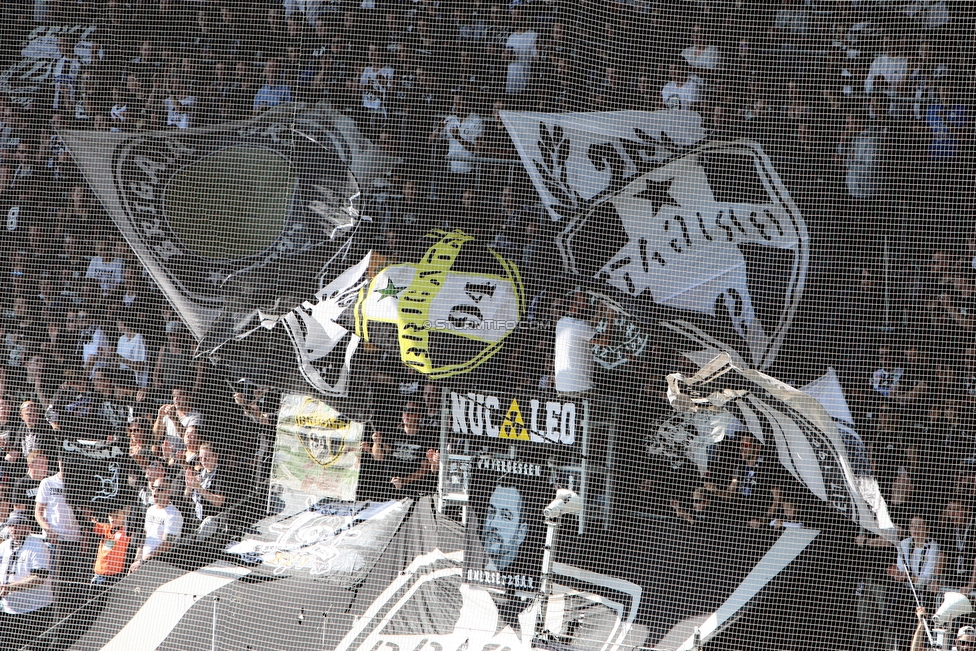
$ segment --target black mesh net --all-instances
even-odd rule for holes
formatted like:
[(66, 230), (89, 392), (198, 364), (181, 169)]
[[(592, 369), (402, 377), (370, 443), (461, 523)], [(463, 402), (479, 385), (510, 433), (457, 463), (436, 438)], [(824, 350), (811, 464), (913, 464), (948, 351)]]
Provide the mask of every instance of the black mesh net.
[(970, 592), (976, 591), (976, 235), (972, 213), (975, 5), (954, 0), (19, 0), (4, 3), (0, 37), (0, 315), (0, 649), (443, 651), (937, 649), (976, 648)]

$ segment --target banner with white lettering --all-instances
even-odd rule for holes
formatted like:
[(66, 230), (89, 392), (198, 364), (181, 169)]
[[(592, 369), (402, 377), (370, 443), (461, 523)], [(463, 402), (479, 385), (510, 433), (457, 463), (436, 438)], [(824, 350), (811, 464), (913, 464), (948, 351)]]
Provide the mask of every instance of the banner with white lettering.
[(748, 349), (753, 367), (766, 368), (773, 362), (798, 306), (807, 273), (809, 245), (805, 222), (761, 146), (752, 141), (708, 142), (699, 115), (685, 110), (581, 114), (501, 113), (525, 167), (552, 219), (562, 225), (557, 241), (565, 269), (598, 287), (633, 315), (649, 321), (697, 312), (699, 321), (721, 333), (728, 343)]
[(316, 291), (319, 276), (333, 265), (345, 270), (349, 238), (359, 222), (358, 201), (360, 184), (371, 180), (381, 156), (359, 133), (352, 120), (324, 106), (309, 108), (290, 105), (244, 122), (234, 122), (210, 127), (159, 132), (121, 133), (67, 131), (61, 134), (73, 157), (128, 243), (205, 350), (212, 350), (255, 325), (252, 321), (258, 310), (280, 313), (282, 300), (296, 305)]
[(464, 582), (493, 587), (512, 593), (537, 591), (540, 586), (544, 524), (543, 510), (551, 501), (552, 491), (547, 470), (540, 462), (530, 461), (535, 456), (524, 455), (516, 459), (484, 454), (473, 461), (471, 472), (471, 486), (468, 503), (464, 565)]
[(451, 436), (462, 439), (485, 437), (503, 440), (572, 446), (581, 440), (587, 414), (588, 405), (585, 399), (577, 402), (516, 396), (499, 396), (470, 393), (452, 392), (450, 396)]

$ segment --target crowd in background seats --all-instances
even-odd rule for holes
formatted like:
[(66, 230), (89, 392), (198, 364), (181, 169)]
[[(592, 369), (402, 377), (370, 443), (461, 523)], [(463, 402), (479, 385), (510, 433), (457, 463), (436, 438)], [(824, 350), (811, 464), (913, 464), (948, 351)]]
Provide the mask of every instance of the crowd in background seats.
[[(77, 437), (124, 444), (130, 453), (133, 496), (126, 512), (131, 535), (141, 536), (143, 512), (154, 507), (147, 480), (187, 519), (219, 509), (198, 487), (208, 450), (224, 466), (243, 467), (241, 446), (228, 444), (223, 388), (205, 364), (192, 358), (193, 342), (108, 220), (56, 134), (61, 129), (124, 131), (188, 128), (246, 118), (289, 101), (330, 101), (399, 163), (371, 192), (368, 213), (379, 226), (374, 247), (393, 262), (415, 258), (430, 228), (461, 228), (487, 239), (538, 280), (556, 258), (540, 239), (546, 220), (523, 174), (498, 112), (695, 109), (717, 139), (753, 138), (763, 145), (810, 225), (814, 256), (804, 310), (794, 327), (806, 347), (783, 351), (778, 376), (795, 379), (791, 361), (812, 356), (838, 368), (875, 473), (897, 524), (915, 541), (900, 566), (893, 549), (861, 538), (866, 557), (859, 589), (863, 633), (870, 638), (908, 574), (921, 587), (972, 587), (976, 532), (970, 532), (976, 481), (976, 341), (976, 237), (972, 217), (973, 146), (972, 113), (976, 87), (975, 12), (964, 2), (687, 0), (512, 0), (313, 0), (309, 1), (41, 0), (5, 3), (0, 66), (15, 65), (33, 29), (59, 25), (97, 25), (88, 51), (71, 32), (56, 39), (61, 56), (29, 105), (21, 95), (0, 94), (0, 214), (8, 217), (0, 241), (3, 293), (0, 315), (0, 424), (5, 456), (1, 488), (9, 511), (25, 508), (33, 525), (70, 546), (72, 537), (54, 529), (36, 495), (16, 493), (25, 476), (38, 483), (56, 474), (60, 440)], [(676, 516), (691, 526), (718, 504), (749, 500), (741, 525), (781, 527), (803, 521), (755, 440), (743, 435), (729, 446), (725, 470), (674, 503)], [(526, 345), (533, 361), (516, 370), (532, 390), (547, 391), (552, 348), (543, 339)], [(77, 513), (77, 526), (93, 539), (107, 530), (87, 525), (91, 516), (109, 525), (109, 513)], [(648, 392), (661, 394), (660, 377), (647, 378)], [(91, 567), (73, 568), (63, 575), (77, 581)], [(138, 565), (135, 543), (122, 571)], [(549, 299), (554, 312), (570, 309), (558, 298)], [(249, 411), (258, 395), (239, 396)], [(407, 391), (392, 401), (421, 400)], [(383, 457), (382, 433), (374, 454)]]

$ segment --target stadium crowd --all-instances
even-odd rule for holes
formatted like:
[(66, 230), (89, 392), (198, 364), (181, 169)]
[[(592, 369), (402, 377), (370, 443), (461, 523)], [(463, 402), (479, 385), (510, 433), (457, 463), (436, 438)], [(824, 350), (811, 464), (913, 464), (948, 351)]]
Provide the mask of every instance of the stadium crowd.
[[(552, 259), (538, 236), (545, 220), (524, 179), (499, 114), (500, 110), (571, 111), (694, 109), (718, 138), (750, 137), (763, 144), (810, 225), (815, 256), (806, 311), (796, 327), (807, 336), (808, 349), (839, 369), (873, 468), (897, 524), (907, 533), (903, 552), (861, 536), (863, 574), (857, 588), (865, 648), (879, 648), (892, 612), (904, 612), (909, 634), (914, 627), (901, 585), (909, 579), (928, 595), (944, 588), (976, 589), (976, 531), (971, 531), (976, 482), (976, 238), (972, 217), (973, 146), (971, 113), (976, 92), (975, 14), (962, 2), (688, 0), (679, 2), (590, 0), (356, 0), (212, 1), (142, 0), (6, 2), (0, 68), (15, 66), (39, 27), (94, 24), (97, 29), (58, 32), (49, 79), (28, 93), (0, 93), (0, 212), (8, 217), (0, 245), (2, 265), (0, 428), (4, 456), (0, 489), (11, 537), (3, 563), (31, 530), (46, 534), (55, 598), (24, 574), (32, 600), (10, 601), (15, 588), (1, 587), (6, 614), (72, 607), (89, 593), (63, 586), (104, 585), (169, 549), (189, 520), (203, 521), (243, 491), (232, 475), (249, 466), (241, 445), (229, 445), (221, 381), (192, 355), (194, 343), (103, 213), (57, 135), (58, 129), (131, 130), (182, 129), (243, 119), (288, 101), (330, 101), (399, 162), (374, 190), (368, 212), (380, 227), (375, 246), (391, 260), (414, 258), (429, 228), (461, 228), (490, 240), (540, 284)], [(739, 524), (756, 529), (800, 525), (797, 500), (783, 490), (756, 440), (743, 434), (729, 451), (727, 470), (671, 504), (681, 521), (695, 527), (721, 504), (735, 505)], [(123, 510), (75, 513), (63, 496), (72, 490), (60, 443), (75, 437), (126, 446), (129, 498)], [(547, 352), (520, 369), (530, 387), (548, 390)], [(424, 400), (405, 392), (404, 428), (416, 429)], [(246, 418), (264, 419), (253, 395), (238, 394)], [(368, 450), (379, 463), (388, 451), (380, 433)], [(646, 391), (663, 393), (654, 374)]]

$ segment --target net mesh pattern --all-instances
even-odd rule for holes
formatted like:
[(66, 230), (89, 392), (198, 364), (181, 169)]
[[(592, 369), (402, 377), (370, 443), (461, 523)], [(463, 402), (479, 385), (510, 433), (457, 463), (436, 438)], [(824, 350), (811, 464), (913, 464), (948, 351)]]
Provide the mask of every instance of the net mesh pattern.
[(976, 231), (973, 216), (976, 5), (958, 0), (54, 0), (3, 2), (0, 59), (0, 649), (338, 649), (343, 651), (571, 649), (756, 650), (973, 648), (976, 636), (969, 594), (976, 591)]

